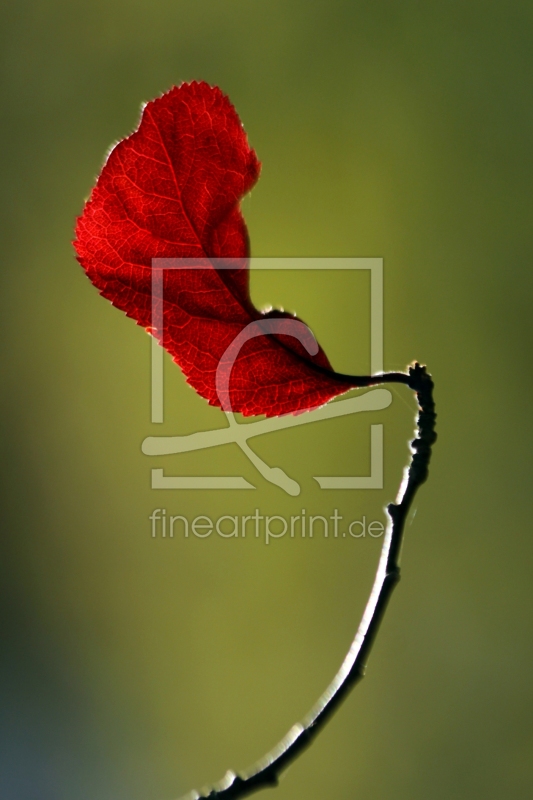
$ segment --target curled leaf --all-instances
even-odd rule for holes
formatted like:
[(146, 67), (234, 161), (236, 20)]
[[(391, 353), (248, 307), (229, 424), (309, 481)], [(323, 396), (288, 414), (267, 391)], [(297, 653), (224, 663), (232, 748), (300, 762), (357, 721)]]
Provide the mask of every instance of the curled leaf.
[[(232, 363), (229, 397), (232, 410), (248, 415), (297, 413), (321, 405), (359, 383), (333, 371), (322, 349), (305, 347), (292, 332), (294, 317), (277, 310), (264, 315), (252, 305), (249, 290), (249, 240), (240, 205), (241, 198), (252, 189), (259, 176), (260, 164), (231, 102), (217, 87), (195, 82), (178, 86), (145, 106), (138, 129), (112, 149), (76, 226), (75, 248), (79, 262), (102, 295), (157, 337), (182, 370), (189, 384), (212, 405), (221, 406), (216, 383), (217, 367), (234, 341), (251, 323), (276, 317), (286, 322), (273, 333), (248, 338)], [(156, 329), (152, 315), (153, 259), (190, 259), (205, 266), (201, 269), (162, 269), (163, 310), (161, 326)]]

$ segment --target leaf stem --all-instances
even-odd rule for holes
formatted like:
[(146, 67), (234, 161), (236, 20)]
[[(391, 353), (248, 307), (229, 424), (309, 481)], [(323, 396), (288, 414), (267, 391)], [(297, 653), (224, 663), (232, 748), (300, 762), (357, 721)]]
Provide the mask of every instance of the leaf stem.
[(387, 508), (389, 519), (374, 583), (357, 633), (340, 669), (325, 693), (301, 723), (296, 724), (275, 748), (248, 770), (238, 775), (229, 771), (222, 780), (206, 793), (191, 792), (181, 800), (197, 800), (202, 797), (211, 800), (237, 800), (264, 788), (277, 786), (280, 775), (311, 743), (357, 682), (364, 677), (367, 660), (393, 590), (400, 578), (399, 557), (406, 518), (418, 488), (427, 478), (432, 446), (436, 440), (435, 425), (436, 417), (433, 396), (433, 382), (425, 367), (415, 362), (406, 373), (395, 372), (363, 377), (345, 376), (352, 382), (357, 381), (360, 387), (388, 383), (404, 383), (416, 393), (419, 406), (416, 437), (411, 443), (412, 458), (403, 480), (395, 503), (389, 504)]

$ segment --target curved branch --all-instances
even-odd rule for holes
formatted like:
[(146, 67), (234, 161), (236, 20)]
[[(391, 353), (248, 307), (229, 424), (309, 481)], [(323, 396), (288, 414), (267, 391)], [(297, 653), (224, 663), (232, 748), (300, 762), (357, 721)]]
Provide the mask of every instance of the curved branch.
[(436, 439), (435, 426), (436, 417), (433, 396), (433, 382), (425, 367), (415, 363), (407, 373), (393, 373), (359, 378), (361, 387), (391, 382), (405, 384), (416, 393), (419, 406), (416, 438), (411, 442), (412, 458), (401, 485), (396, 502), (388, 505), (389, 521), (373, 586), (360, 624), (354, 640), (337, 675), (314, 707), (301, 723), (296, 724), (275, 748), (248, 770), (238, 775), (231, 771), (205, 795), (192, 791), (181, 800), (197, 800), (202, 797), (211, 800), (237, 800), (264, 788), (277, 786), (280, 775), (311, 743), (354, 686), (365, 674), (366, 663), (392, 592), (400, 577), (399, 558), (406, 518), (418, 487), (427, 479), (431, 448)]

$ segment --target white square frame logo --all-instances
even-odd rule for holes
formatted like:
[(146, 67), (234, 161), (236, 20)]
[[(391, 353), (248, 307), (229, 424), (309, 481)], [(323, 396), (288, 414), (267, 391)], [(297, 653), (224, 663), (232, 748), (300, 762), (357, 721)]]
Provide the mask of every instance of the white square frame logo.
[[(270, 468), (248, 447), (248, 439), (273, 431), (363, 411), (384, 409), (391, 403), (392, 395), (387, 389), (375, 388), (361, 395), (331, 403), (302, 415), (268, 418), (244, 425), (238, 424), (232, 412), (226, 411), (229, 427), (181, 436), (149, 436), (142, 442), (142, 450), (146, 455), (158, 456), (208, 448), (231, 442), (237, 443), (263, 477), (294, 496), (300, 493), (300, 485), (278, 467)], [(383, 373), (383, 258), (251, 258), (249, 268), (257, 270), (370, 270), (370, 363), (371, 375)], [(321, 489), (338, 490), (383, 489), (383, 424), (371, 424), (370, 431), (371, 470), (369, 476), (314, 476)], [(190, 490), (195, 489), (253, 489), (257, 488), (241, 476), (166, 476), (162, 468), (151, 468), (151, 488), (156, 489)], [(212, 269), (215, 262), (154, 258), (152, 262), (152, 331), (163, 330), (163, 272), (167, 269)], [(164, 350), (153, 336), (151, 352), (151, 421), (156, 424), (164, 422)], [(216, 264), (217, 268), (234, 268), (234, 264), (221, 261)]]

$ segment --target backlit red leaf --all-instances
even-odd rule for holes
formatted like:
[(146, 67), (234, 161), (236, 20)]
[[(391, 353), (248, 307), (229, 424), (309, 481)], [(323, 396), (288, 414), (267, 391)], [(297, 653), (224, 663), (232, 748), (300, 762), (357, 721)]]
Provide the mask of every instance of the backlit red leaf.
[[(186, 375), (187, 380), (211, 405), (222, 405), (216, 382), (218, 364), (234, 340), (250, 323), (278, 317), (285, 328), (249, 339), (239, 352), (232, 367), (229, 393), (232, 409), (246, 415), (295, 413), (318, 406), (358, 384), (334, 372), (320, 347), (314, 356), (291, 333), (291, 317), (279, 311), (264, 315), (254, 307), (249, 296), (248, 235), (240, 209), (240, 199), (251, 190), (259, 177), (260, 165), (229, 99), (216, 87), (194, 82), (176, 87), (145, 106), (138, 129), (112, 149), (76, 227), (75, 247), (79, 261), (101, 294), (146, 329), (154, 333)], [(152, 262), (153, 258), (203, 260), (207, 269), (165, 269), (162, 274), (164, 303), (161, 329), (155, 331), (152, 316)], [(224, 259), (224, 270), (216, 259)]]

